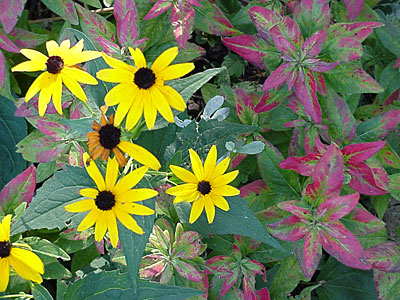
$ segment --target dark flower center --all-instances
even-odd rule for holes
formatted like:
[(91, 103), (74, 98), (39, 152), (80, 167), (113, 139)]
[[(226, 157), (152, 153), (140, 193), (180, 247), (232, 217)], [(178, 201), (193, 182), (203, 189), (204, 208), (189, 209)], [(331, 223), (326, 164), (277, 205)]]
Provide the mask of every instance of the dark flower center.
[(156, 77), (154, 73), (151, 69), (142, 67), (135, 73), (134, 78), (134, 82), (139, 88), (143, 89), (147, 89), (151, 87), (155, 83)]
[(46, 63), (47, 69), (48, 72), (52, 74), (56, 74), (60, 72), (62, 69), (64, 65), (64, 63), (61, 57), (59, 56), (50, 56), (47, 61)]
[(5, 241), (1, 242), (0, 243), (0, 258), (5, 258), (9, 256), (10, 254), (11, 248), (11, 244), (9, 242)]
[(110, 210), (114, 207), (115, 203), (115, 197), (111, 192), (107, 191), (100, 191), (95, 200), (95, 203), (97, 207), (101, 210), (105, 211)]
[(113, 125), (108, 124), (103, 126), (102, 126), (99, 132), (100, 140), (100, 144), (105, 148), (110, 150), (115, 148), (120, 142), (121, 132), (121, 130)]
[(200, 193), (204, 195), (209, 194), (211, 190), (211, 186), (209, 182), (207, 181), (202, 181), (198, 183), (198, 187), (197, 189)]

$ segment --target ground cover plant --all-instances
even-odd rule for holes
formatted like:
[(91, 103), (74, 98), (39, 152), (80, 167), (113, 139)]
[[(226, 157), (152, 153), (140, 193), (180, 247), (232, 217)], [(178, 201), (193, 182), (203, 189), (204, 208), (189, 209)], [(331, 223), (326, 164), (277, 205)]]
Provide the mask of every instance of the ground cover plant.
[(152, 1), (130, 0), (0, 0), (0, 162), (0, 299), (178, 299), (397, 300), (400, 294), (400, 222), (394, 217), (400, 206), (400, 145), (398, 124), (400, 120), (400, 5), (390, 1), (308, 0), (164, 0)]

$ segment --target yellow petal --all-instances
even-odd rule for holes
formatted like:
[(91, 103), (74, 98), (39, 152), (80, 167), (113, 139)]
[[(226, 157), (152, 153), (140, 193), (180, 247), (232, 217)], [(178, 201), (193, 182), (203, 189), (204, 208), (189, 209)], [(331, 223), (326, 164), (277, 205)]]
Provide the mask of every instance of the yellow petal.
[(103, 69), (99, 71), (96, 73), (96, 77), (102, 80), (103, 81), (115, 83), (128, 82), (133, 82), (133, 77), (134, 77), (133, 73), (129, 71), (124, 69), (119, 68), (117, 69)]
[(109, 158), (107, 164), (106, 172), (106, 176), (105, 180), (106, 190), (110, 191), (114, 186), (116, 182), (118, 177), (119, 165), (115, 157), (113, 158)]
[(214, 171), (214, 174), (210, 180), (210, 181), (214, 178), (216, 178), (222, 175), (227, 169), (229, 167), (230, 159), (231, 158), (227, 157), (226, 158), (219, 162), (217, 166), (216, 164)]
[(144, 165), (149, 167), (155, 170), (158, 170), (161, 166), (157, 158), (150, 152), (144, 148), (140, 146), (127, 141), (120, 141), (118, 148), (120, 148), (123, 152), (127, 153), (137, 161)]
[(170, 165), (170, 168), (174, 174), (176, 176), (180, 179), (185, 182), (193, 183), (197, 184), (199, 181), (195, 176), (194, 174), (187, 170), (183, 168), (178, 166)]
[(138, 122), (143, 114), (143, 110), (144, 104), (142, 100), (138, 97), (136, 97), (131, 106), (127, 115), (126, 124), (126, 126), (127, 130), (131, 130)]
[(157, 110), (153, 103), (152, 104), (153, 99), (151, 99), (148, 91), (143, 91), (143, 96), (144, 108), (143, 108), (146, 125), (148, 129), (152, 129), (154, 126), (156, 119), (157, 114)]
[(87, 171), (89, 175), (95, 183), (99, 190), (100, 191), (104, 191), (105, 189), (105, 183), (103, 177), (100, 172), (95, 163), (90, 157), (87, 153), (84, 153), (83, 158), (84, 164)]
[(200, 216), (204, 208), (204, 197), (201, 197), (201, 198), (193, 202), (190, 214), (189, 221), (190, 224), (194, 223)]
[(199, 156), (198, 155), (193, 149), (189, 149), (190, 158), (193, 171), (198, 181), (200, 181), (204, 180), (204, 169), (201, 161)]
[[(14, 255), (10, 255), (9, 258), (9, 262), (12, 267), (17, 274), (23, 278), (27, 280), (30, 280), (39, 283), (43, 282), (42, 281), (42, 279), (39, 273), (33, 269), (24, 261), (24, 257), (17, 257)], [(15, 247), (14, 249), (11, 250), (15, 250)]]
[(84, 42), (83, 39), (79, 40), (70, 50), (71, 52), (78, 53), (82, 51), (84, 46)]
[(134, 186), (143, 178), (146, 173), (148, 169), (148, 167), (147, 166), (143, 166), (131, 172), (125, 176), (120, 179), (119, 181), (114, 187), (111, 191), (114, 195), (118, 195), (125, 192), (129, 190)]
[(100, 211), (99, 210), (95, 228), (95, 240), (97, 241), (101, 241), (103, 238), (107, 230), (107, 219), (106, 212), (104, 211)]
[(44, 265), (40, 258), (34, 253), (28, 250), (14, 247), (12, 247), (10, 255), (17, 259), (21, 261), (34, 271), (38, 273), (43, 274), (44, 272)]
[(97, 220), (100, 214), (100, 212), (98, 209), (94, 209), (90, 211), (81, 222), (77, 228), (77, 231), (83, 231), (93, 226)]
[(57, 112), (61, 115), (62, 115), (62, 102), (61, 104), (62, 96), (62, 81), (61, 76), (57, 76), (56, 75), (53, 89), (53, 93), (52, 95), (54, 107), (55, 107)]
[(131, 102), (131, 99), (126, 99), (126, 91), (130, 89), (137, 89), (137, 87), (132, 83), (121, 83), (112, 88), (106, 95), (104, 100), (108, 106), (112, 106), (117, 104), (124, 100), (130, 102)]
[(215, 216), (215, 207), (212, 201), (209, 196), (210, 195), (206, 195), (204, 196), (205, 208), (208, 222), (210, 225), (213, 221)]
[(11, 240), (10, 239), (10, 227), (12, 216), (13, 215), (9, 214), (8, 215), (4, 217), (0, 226), (0, 241), (2, 242)]
[(130, 47), (129, 46), (129, 50), (131, 54), (137, 68), (146, 68), (147, 66), (146, 60), (142, 52), (139, 48), (133, 49)]
[(210, 150), (205, 161), (204, 166), (204, 180), (208, 180), (208, 181), (212, 178), (216, 164), (217, 158), (217, 149), (215, 145), (213, 145)]
[(183, 184), (172, 187), (166, 190), (166, 193), (172, 195), (180, 196), (189, 195), (197, 190), (198, 185), (193, 183), (185, 183), (187, 184)]
[(65, 52), (65, 50), (69, 50), (70, 48), (70, 40), (68, 39), (66, 39), (62, 41), (60, 45), (60, 48), (64, 50)]
[(44, 66), (48, 59), (48, 57), (40, 52), (32, 49), (21, 49), (20, 52), (26, 57), (32, 61), (43, 64)]
[(57, 43), (53, 40), (46, 42), (46, 48), (49, 56), (55, 56), (60, 55), (59, 47)]
[(187, 107), (185, 102), (181, 95), (171, 87), (166, 85), (160, 90), (162, 92), (165, 98), (171, 107), (175, 108), (175, 109), (180, 111), (184, 111), (186, 108)]
[(38, 101), (38, 107), (39, 115), (42, 117), (45, 113), (47, 106), (51, 99), (52, 94), (54, 89), (54, 85), (57, 75), (54, 75), (47, 72), (45, 72), (47, 76), (43, 77), (41, 84), (42, 85)]
[(241, 192), (237, 189), (231, 186), (227, 185), (221, 185), (223, 186), (215, 187), (213, 185), (211, 191), (217, 195), (224, 196), (233, 196), (241, 194), (239, 193)]
[(155, 100), (153, 100), (153, 103), (159, 112), (164, 118), (166, 120), (171, 123), (174, 123), (174, 117), (171, 109), (163, 95), (158, 89), (156, 86), (150, 89), (150, 97)]
[(69, 66), (76, 65), (85, 62), (101, 57), (101, 53), (97, 51), (85, 51), (77, 53), (71, 53), (71, 51), (69, 51), (69, 53), (65, 60), (66, 61), (66, 65)]
[(125, 227), (138, 234), (142, 234), (144, 233), (142, 229), (132, 217), (127, 213), (121, 209), (117, 208), (115, 210), (116, 215), (119, 220)]
[(130, 214), (141, 215), (152, 215), (154, 214), (154, 210), (146, 206), (135, 203), (127, 203), (123, 205), (122, 204), (123, 209), (128, 213)]
[(65, 206), (65, 210), (69, 212), (82, 212), (90, 210), (95, 208), (96, 207), (95, 202), (93, 199), (85, 199), (87, 200), (83, 200), (69, 204)]
[(134, 95), (134, 93), (138, 91), (138, 89), (136, 88), (130, 88), (126, 90), (125, 89), (125, 93), (118, 106), (115, 116), (114, 121), (115, 126), (119, 126), (125, 117), (132, 105), (135, 99), (135, 97), (140, 97), (140, 91), (139, 93)]
[(6, 289), (8, 285), (9, 281), (9, 260), (7, 259), (0, 259), (0, 279), (1, 277), (0, 284), (0, 292), (4, 292)]
[(79, 192), (81, 196), (90, 198), (95, 199), (97, 196), (99, 192), (98, 190), (91, 188), (84, 188), (86, 189), (81, 189)]
[(18, 72), (25, 71), (32, 72), (44, 70), (46, 69), (46, 67), (45, 63), (40, 62), (36, 61), (25, 61), (27, 62), (23, 62), (15, 66), (10, 70), (13, 72), (15, 72), (20, 71)]
[(217, 195), (215, 195), (212, 191), (209, 195), (213, 202), (215, 206), (216, 206), (221, 209), (225, 211), (228, 211), (230, 208), (228, 203), (224, 197)]
[(47, 75), (48, 72), (44, 72), (38, 76), (31, 85), (28, 90), (25, 96), (25, 101), (27, 102), (32, 98), (39, 92), (43, 85), (43, 82), (46, 81)]
[(175, 59), (178, 54), (178, 49), (177, 47), (173, 47), (164, 51), (154, 62), (151, 68), (156, 74), (157, 74), (163, 70)]
[[(115, 69), (122, 69), (129, 72), (133, 72), (137, 69), (136, 68), (132, 66), (110, 56), (105, 55), (107, 54), (102, 53), (102, 56), (106, 62), (109, 66)], [(100, 77), (99, 79), (101, 79)]]
[(62, 75), (62, 80), (66, 87), (78, 98), (83, 101), (87, 101), (87, 97), (86, 97), (85, 93), (82, 88), (76, 80), (72, 77), (70, 77), (67, 73), (69, 72), (65, 72), (65, 67), (60, 73), (61, 77)]
[(226, 185), (235, 179), (239, 173), (238, 169), (234, 171), (230, 172), (218, 177), (214, 178), (211, 184), (213, 188), (216, 188), (221, 186)]
[(113, 210), (111, 210), (106, 212), (108, 227), (109, 232), (110, 236), (111, 243), (114, 249), (117, 246), (118, 242), (118, 230), (117, 226), (116, 217), (114, 214)]
[(77, 68), (73, 67), (65, 67), (62, 72), (65, 74), (66, 74), (71, 78), (73, 78), (77, 81), (85, 84), (89, 84), (94, 85), (98, 84), (98, 82), (93, 76), (86, 72)]
[(194, 68), (195, 67), (193, 63), (184, 63), (180, 64), (177, 64), (169, 66), (163, 70), (159, 73), (157, 73), (158, 76), (165, 81), (175, 79), (183, 76), (191, 72)]
[(158, 195), (158, 192), (151, 189), (141, 188), (139, 189), (132, 189), (126, 192), (119, 194), (118, 193), (115, 197), (117, 202), (125, 203), (141, 201), (144, 200), (149, 199)]

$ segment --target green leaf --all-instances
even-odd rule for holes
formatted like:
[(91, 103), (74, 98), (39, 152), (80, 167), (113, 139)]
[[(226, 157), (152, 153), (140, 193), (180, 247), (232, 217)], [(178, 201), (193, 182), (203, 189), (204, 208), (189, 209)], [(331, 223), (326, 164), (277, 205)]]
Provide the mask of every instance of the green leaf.
[(238, 55), (234, 54), (229, 54), (225, 56), (223, 61), (221, 65), (224, 67), (226, 67), (228, 71), (231, 76), (239, 77), (244, 74), (245, 68), (245, 64), (244, 60), (239, 57)]
[(382, 219), (385, 212), (388, 207), (390, 198), (390, 194), (383, 194), (385, 195), (374, 196), (370, 196), (371, 202), (372, 205), (377, 213), (379, 218)]
[(25, 170), (26, 166), (26, 162), (21, 155), (15, 152), (15, 148), (18, 142), (22, 140), (27, 135), (27, 128), (25, 120), (14, 116), (16, 109), (13, 101), (2, 96), (0, 96), (0, 100), (1, 104), (0, 109), (0, 165), (1, 165), (0, 172), (0, 191), (4, 185), (21, 172)]
[[(118, 223), (118, 227), (119, 237), (124, 253), (126, 261), (128, 268), (128, 274), (132, 282), (132, 285), (135, 290), (137, 289), (137, 285), (138, 275), (140, 264), (143, 254), (145, 248), (152, 230), (154, 222), (155, 215), (145, 216), (135, 215), (134, 218), (138, 224), (143, 230), (144, 234), (140, 235), (135, 233), (128, 229), (119, 222)], [(155, 197), (145, 201), (145, 206), (150, 208), (155, 209)], [(151, 184), (145, 179), (140, 182), (138, 186), (141, 188), (152, 188)], [(138, 202), (139, 205), (144, 203)]]
[(85, 249), (80, 250), (74, 253), (73, 258), (71, 262), (71, 272), (75, 273), (77, 271), (82, 269), (86, 266), (90, 264), (94, 259), (100, 256), (100, 255), (94, 243), (91, 246)]
[(398, 298), (400, 294), (400, 272), (392, 273), (388, 273), (375, 269), (373, 270), (376, 287), (378, 294), (379, 300), (390, 300)]
[(387, 65), (383, 70), (379, 77), (379, 82), (384, 89), (384, 91), (383, 92), (379, 94), (379, 104), (383, 104), (388, 97), (398, 89), (400, 88), (400, 68), (394, 68), (394, 60), (393, 62)]
[(50, 257), (59, 258), (65, 261), (69, 261), (70, 257), (65, 251), (55, 244), (45, 239), (42, 239), (38, 237), (34, 236), (30, 237), (27, 237), (23, 239), (25, 243), (27, 243), (32, 248), (34, 252), (38, 254), (42, 254)]
[(75, 9), (74, 2), (71, 0), (61, 0), (57, 1), (49, 0), (43, 0), (42, 2), (51, 10), (55, 13), (60, 16), (65, 20), (74, 25), (78, 25), (79, 23), (78, 17)]
[(390, 132), (398, 123), (400, 118), (400, 110), (392, 110), (377, 116), (369, 119), (364, 122), (357, 124), (356, 132), (359, 138), (366, 142), (371, 142), (385, 138)]
[(397, 200), (400, 201), (400, 173), (396, 173), (398, 174), (389, 175), (389, 191), (391, 196)]
[(390, 21), (390, 19), (385, 22), (385, 26), (381, 27), (375, 29), (375, 31), (383, 45), (383, 46), (397, 57), (400, 57), (400, 31), (398, 19), (397, 20), (395, 14), (393, 14)]
[[(251, 210), (247, 206), (245, 201), (238, 196), (233, 197), (226, 197), (230, 207), (229, 211), (224, 211), (217, 208), (215, 213), (215, 217), (213, 223), (209, 224), (206, 218), (204, 211), (198, 220), (195, 223), (188, 225), (194, 230), (205, 236), (212, 234), (237, 234), (253, 238), (277, 249), (283, 250), (278, 242), (266, 231), (264, 226), (260, 223)], [(183, 222), (188, 223), (191, 207), (190, 203), (183, 202), (175, 205), (178, 215)]]
[(94, 7), (97, 8), (102, 8), (102, 3), (101, 5), (100, 0), (81, 0), (79, 1)]
[(181, 79), (170, 81), (169, 84), (172, 87), (178, 92), (179, 92), (185, 101), (189, 100), (198, 89), (199, 89), (213, 77), (218, 74), (225, 70), (225, 66), (220, 68), (215, 68), (209, 69), (203, 72), (194, 74), (194, 75)]
[[(72, 214), (65, 211), (64, 206), (71, 202), (82, 198), (79, 194), (79, 190), (88, 187), (95, 187), (93, 182), (89, 176), (83, 168), (73, 167), (67, 166), (66, 170), (56, 172), (53, 177), (46, 181), (39, 190), (22, 217), (16, 223), (12, 228), (12, 235), (34, 229), (40, 229), (44, 228), (51, 229), (56, 228), (60, 229), (67, 227), (67, 223), (71, 218)], [(74, 223), (81, 219), (81, 214), (77, 214), (72, 217)]]
[(35, 300), (53, 300), (53, 298), (49, 292), (46, 288), (39, 284), (34, 283), (32, 286), (31, 291), (33, 296)]
[(257, 157), (259, 167), (261, 175), (268, 186), (273, 191), (278, 194), (283, 194), (290, 198), (297, 199), (301, 198), (301, 189), (299, 181), (299, 177), (297, 173), (293, 171), (289, 170), (281, 169), (278, 165), (283, 159), (282, 154), (270, 143), (264, 140), (265, 145), (265, 149)]
[(361, 300), (375, 300), (377, 299), (374, 281), (373, 282), (372, 271), (364, 271), (351, 268), (339, 263), (331, 257), (325, 265), (318, 276), (317, 281), (323, 283), (316, 290), (320, 300), (333, 300), (344, 299)]

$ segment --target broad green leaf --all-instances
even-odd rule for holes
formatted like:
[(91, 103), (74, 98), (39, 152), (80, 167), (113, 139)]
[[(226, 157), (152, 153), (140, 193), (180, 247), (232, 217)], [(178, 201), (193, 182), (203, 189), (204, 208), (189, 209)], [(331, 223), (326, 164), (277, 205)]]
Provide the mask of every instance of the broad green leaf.
[(79, 23), (78, 17), (75, 9), (74, 2), (71, 0), (61, 0), (57, 1), (49, 0), (43, 0), (43, 2), (48, 8), (61, 17), (66, 20), (70, 23), (74, 25), (78, 25)]
[(340, 299), (365, 300), (375, 300), (377, 299), (375, 287), (372, 275), (372, 271), (363, 271), (347, 267), (339, 263), (334, 258), (329, 258), (328, 262), (323, 267), (316, 281), (323, 283), (316, 290), (320, 300), (336, 300)]
[(389, 191), (391, 196), (397, 200), (400, 201), (400, 173), (396, 173), (398, 174), (389, 175)]
[(27, 237), (23, 239), (24, 242), (28, 244), (32, 248), (35, 253), (52, 257), (66, 261), (70, 261), (70, 256), (61, 248), (55, 244), (45, 239), (42, 239), (38, 237), (34, 236), (30, 237)]
[(15, 152), (15, 148), (18, 142), (22, 140), (27, 135), (27, 126), (25, 120), (14, 116), (16, 109), (13, 101), (2, 96), (0, 96), (1, 105), (0, 106), (0, 151), (0, 189), (13, 178), (26, 169), (26, 163), (21, 155)]
[(35, 300), (53, 300), (53, 298), (47, 289), (43, 286), (39, 284), (33, 283), (31, 291), (33, 296)]
[(388, 273), (378, 270), (373, 270), (374, 279), (379, 300), (393, 300), (397, 298), (400, 294), (400, 272), (392, 273)]
[(198, 89), (199, 89), (213, 77), (218, 74), (225, 70), (225, 66), (221, 68), (217, 68), (209, 69), (203, 72), (194, 74), (194, 75), (181, 79), (170, 81), (169, 84), (171, 86), (177, 91), (179, 92), (185, 101), (189, 100)]
[(102, 3), (101, 5), (100, 0), (81, 0), (79, 1), (87, 4), (96, 8), (102, 8)]
[(400, 110), (393, 110), (375, 117), (369, 119), (364, 122), (358, 124), (356, 131), (359, 138), (366, 142), (371, 142), (385, 138), (390, 132), (398, 123), (400, 119)]
[[(46, 181), (39, 190), (22, 217), (16, 223), (12, 228), (12, 235), (34, 229), (40, 229), (44, 228), (51, 229), (56, 228), (61, 229), (67, 226), (67, 222), (71, 219), (72, 214), (65, 211), (64, 206), (71, 202), (82, 198), (79, 194), (80, 189), (91, 187), (96, 187), (84, 168), (72, 167), (67, 166), (66, 170), (56, 172), (53, 177)], [(81, 218), (78, 214), (72, 217), (75, 222)]]
[(264, 151), (258, 154), (257, 158), (260, 171), (261, 175), (268, 186), (273, 191), (278, 194), (285, 194), (289, 198), (295, 199), (299, 199), (301, 194), (301, 189), (298, 174), (290, 170), (281, 169), (278, 165), (283, 159), (282, 154), (270, 143), (264, 140), (265, 147)]
[[(224, 211), (216, 208), (215, 217), (213, 223), (209, 224), (206, 218), (204, 211), (198, 220), (195, 223), (188, 225), (194, 230), (206, 236), (209, 234), (236, 234), (250, 237), (276, 248), (282, 250), (282, 248), (278, 242), (270, 236), (263, 226), (254, 215), (254, 213), (247, 207), (246, 202), (237, 196), (232, 197), (225, 197), (230, 207), (229, 211)], [(183, 222), (188, 223), (191, 207), (191, 203), (184, 202), (175, 205), (178, 215)]]
[(399, 22), (395, 15), (393, 14), (392, 16), (388, 18), (389, 19), (385, 21), (385, 26), (375, 29), (378, 36), (384, 47), (392, 53), (397, 57), (399, 57), (400, 55), (400, 29), (398, 23)]
[(304, 37), (310, 37), (311, 35), (319, 30), (326, 30), (329, 26), (331, 15), (328, 2), (327, 0), (303, 0), (299, 6), (299, 9), (295, 19), (299, 26), (302, 32)]
[(383, 70), (379, 77), (379, 82), (384, 89), (384, 91), (383, 92), (379, 94), (379, 104), (384, 104), (385, 100), (391, 95), (398, 89), (400, 88), (400, 68), (394, 68), (394, 65), (395, 61), (393, 61), (393, 62), (387, 65)]

